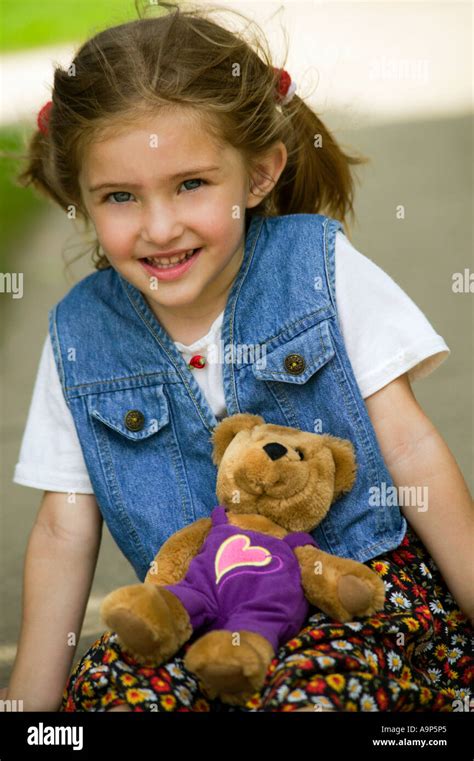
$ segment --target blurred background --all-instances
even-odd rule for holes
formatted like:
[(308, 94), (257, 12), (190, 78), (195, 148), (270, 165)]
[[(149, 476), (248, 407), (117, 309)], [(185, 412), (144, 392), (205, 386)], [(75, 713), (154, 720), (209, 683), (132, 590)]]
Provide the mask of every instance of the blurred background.
[[(357, 169), (356, 220), (350, 231), (354, 246), (386, 271), (418, 305), (451, 349), (451, 355), (432, 375), (413, 384), (415, 396), (448, 443), (472, 491), (473, 481), (472, 360), (472, 294), (452, 292), (453, 274), (472, 269), (472, 174), (473, 170), (472, 89), (472, 5), (468, 2), (338, 2), (259, 2), (218, 4), (240, 11), (261, 25), (269, 40), (277, 65), (281, 65), (287, 44), (289, 51), (286, 67), (298, 84), (298, 94), (309, 102), (344, 147), (370, 157), (371, 163)], [(0, 117), (0, 214), (1, 228), (0, 273), (23, 273), (23, 297), (15, 300), (10, 293), (0, 292), (1, 348), (1, 559), (0, 686), (8, 682), (20, 627), (23, 562), (28, 538), (43, 492), (12, 483), (42, 346), (48, 329), (48, 311), (80, 279), (94, 270), (87, 255), (76, 260), (66, 273), (64, 264), (88, 249), (80, 224), (32, 192), (16, 186), (14, 177), (21, 165), (4, 155), (23, 151), (40, 107), (50, 99), (54, 62), (67, 66), (82, 41), (105, 27), (138, 17), (132, 0), (45, 0), (2, 0), (0, 7), (1, 112)], [(102, 547), (75, 661), (102, 632), (98, 610), (102, 597), (117, 586), (137, 582), (132, 568), (119, 551), (104, 524)], [(405, 219), (397, 219), (397, 206), (405, 207)]]

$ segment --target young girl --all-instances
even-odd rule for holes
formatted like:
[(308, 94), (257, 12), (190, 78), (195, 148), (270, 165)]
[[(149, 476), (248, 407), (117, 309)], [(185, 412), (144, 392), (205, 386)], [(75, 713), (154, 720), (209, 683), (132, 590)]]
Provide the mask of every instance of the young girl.
[[(80, 281), (50, 312), (50, 322), (14, 481), (46, 490), (26, 555), (24, 623), (7, 697), (24, 699), (26, 709), (77, 711), (284, 711), (307, 710), (366, 711), (453, 711), (468, 695), (472, 661), (467, 651), (474, 611), (471, 558), (474, 518), (470, 495), (452, 454), (413, 396), (409, 381), (428, 375), (449, 354), (449, 348), (406, 294), (381, 270), (352, 247), (341, 224), (352, 207), (351, 165), (361, 161), (343, 153), (325, 126), (297, 94), (289, 73), (272, 67), (269, 55), (201, 14), (169, 6), (166, 14), (113, 27), (95, 36), (80, 49), (68, 71), (56, 69), (52, 102), (41, 110), (24, 179), (95, 226), (98, 245), (97, 271)], [(141, 581), (162, 542), (181, 527), (210, 514), (217, 503), (210, 434), (220, 418), (244, 411), (262, 415), (266, 421), (349, 438), (355, 446), (358, 468), (354, 489), (337, 501), (314, 535), (322, 549), (367, 563), (386, 583), (386, 605), (380, 613), (342, 625), (315, 608), (299, 635), (280, 648), (269, 669), (264, 689), (241, 708), (208, 699), (182, 662), (188, 645), (161, 667), (138, 664), (107, 631), (69, 672), (73, 657), (66, 636), (79, 634), (98, 553), (102, 517)], [(32, 684), (36, 651), (48, 665)]]

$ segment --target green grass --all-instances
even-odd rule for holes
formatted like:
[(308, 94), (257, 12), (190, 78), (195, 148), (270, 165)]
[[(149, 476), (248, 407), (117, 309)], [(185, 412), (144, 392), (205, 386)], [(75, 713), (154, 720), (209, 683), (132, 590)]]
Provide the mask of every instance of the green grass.
[[(0, 272), (7, 272), (11, 270), (11, 259), (14, 253), (15, 240), (20, 230), (24, 230), (43, 211), (47, 208), (47, 201), (30, 188), (24, 188), (16, 184), (15, 176), (25, 164), (15, 159), (1, 157), (0, 162), (0, 227), (2, 231), (0, 253)], [(2, 155), (6, 152), (16, 154), (27, 152), (23, 143), (24, 130), (19, 127), (6, 127), (0, 129), (0, 144)]]
[[(84, 40), (106, 27), (139, 18), (133, 0), (0, 0), (0, 52), (10, 52), (43, 46)], [(150, 5), (153, 12), (156, 6)]]

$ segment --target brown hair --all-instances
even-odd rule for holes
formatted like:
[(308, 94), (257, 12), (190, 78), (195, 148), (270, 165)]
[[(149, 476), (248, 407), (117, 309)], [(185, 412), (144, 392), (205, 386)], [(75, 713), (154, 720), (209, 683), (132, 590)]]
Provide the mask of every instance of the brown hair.
[[(206, 123), (212, 137), (240, 151), (250, 178), (254, 176), (258, 160), (276, 141), (283, 140), (288, 152), (287, 164), (274, 188), (255, 208), (246, 211), (270, 216), (303, 213), (323, 213), (340, 220), (347, 230), (346, 216), (349, 212), (354, 219), (353, 198), (354, 184), (350, 166), (367, 162), (367, 157), (345, 154), (323, 122), (297, 93), (286, 105), (279, 106), (275, 98), (277, 79), (263, 33), (261, 41), (256, 33), (250, 43), (241, 35), (207, 18), (204, 8), (186, 10), (170, 2), (160, 2), (158, 16), (142, 17), (135, 1), (139, 19), (108, 28), (92, 37), (80, 48), (68, 70), (55, 67), (48, 135), (36, 130), (28, 145), (27, 166), (16, 178), (23, 187), (31, 184), (66, 210), (75, 207), (76, 213), (89, 225), (90, 221), (82, 200), (78, 179), (81, 157), (85, 148), (110, 129), (131, 124), (141, 116), (156, 113), (161, 108), (184, 107)], [(97, 270), (111, 266), (96, 240), (92, 261)]]

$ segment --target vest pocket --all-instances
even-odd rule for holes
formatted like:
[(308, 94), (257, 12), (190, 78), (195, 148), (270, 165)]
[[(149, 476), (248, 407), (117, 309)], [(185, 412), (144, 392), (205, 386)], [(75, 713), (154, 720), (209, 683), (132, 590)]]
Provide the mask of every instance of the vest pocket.
[(261, 357), (251, 366), (255, 377), (260, 380), (275, 381), (298, 384), (304, 384), (312, 375), (329, 361), (335, 354), (328, 320), (324, 320), (291, 338), (281, 345), (271, 350), (266, 347)]
[(148, 438), (168, 424), (169, 420), (168, 404), (161, 385), (132, 388), (91, 395), (87, 398), (90, 415), (103, 423), (109, 428), (123, 435), (128, 439), (137, 441)]

